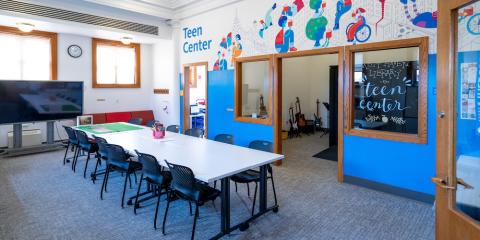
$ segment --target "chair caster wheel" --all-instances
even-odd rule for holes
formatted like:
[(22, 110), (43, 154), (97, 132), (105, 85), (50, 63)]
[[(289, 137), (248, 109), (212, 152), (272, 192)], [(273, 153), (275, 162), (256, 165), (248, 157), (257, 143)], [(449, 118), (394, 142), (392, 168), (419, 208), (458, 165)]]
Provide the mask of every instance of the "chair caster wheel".
[(276, 207), (271, 210), (275, 213), (278, 213), (279, 210), (278, 207)]
[(127, 203), (127, 205), (133, 205), (133, 204), (132, 200), (128, 200)]
[(245, 231), (249, 228), (249, 224), (247, 223), (243, 223), (245, 224), (242, 224), (239, 226), (239, 230), (243, 232), (244, 231)]

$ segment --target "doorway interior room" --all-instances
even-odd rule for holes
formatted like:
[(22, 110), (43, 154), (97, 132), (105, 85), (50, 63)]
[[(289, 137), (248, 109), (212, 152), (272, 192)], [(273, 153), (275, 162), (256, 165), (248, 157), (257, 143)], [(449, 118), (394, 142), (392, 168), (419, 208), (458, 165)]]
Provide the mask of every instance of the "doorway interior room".
[(183, 110), (184, 121), (184, 131), (187, 129), (199, 129), (203, 131), (203, 135), (205, 135), (207, 128), (207, 97), (208, 75), (207, 71), (208, 67), (207, 63), (196, 63), (184, 65), (184, 94), (185, 98)]
[(337, 122), (338, 117), (337, 110), (338, 86), (338, 54), (327, 54), (323, 55), (303, 56), (282, 59), (281, 81), (282, 87), (282, 129), (283, 151), (288, 158), (288, 154), (295, 154), (300, 151), (316, 159), (321, 159), (333, 161), (337, 161)]

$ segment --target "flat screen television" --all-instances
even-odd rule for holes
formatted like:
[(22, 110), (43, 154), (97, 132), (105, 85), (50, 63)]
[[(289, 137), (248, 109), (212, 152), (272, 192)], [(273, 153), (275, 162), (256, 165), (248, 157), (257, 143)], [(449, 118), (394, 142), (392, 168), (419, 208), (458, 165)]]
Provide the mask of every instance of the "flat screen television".
[(56, 80), (40, 81), (6, 80), (0, 80), (0, 124), (26, 123), (31, 122), (60, 120), (73, 119), (83, 114), (83, 82), (77, 81), (60, 81)]

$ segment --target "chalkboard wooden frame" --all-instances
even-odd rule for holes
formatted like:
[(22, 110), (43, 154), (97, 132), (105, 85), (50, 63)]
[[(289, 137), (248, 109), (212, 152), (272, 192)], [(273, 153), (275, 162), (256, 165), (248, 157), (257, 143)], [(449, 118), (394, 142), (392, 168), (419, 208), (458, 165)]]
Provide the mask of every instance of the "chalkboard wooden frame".
[[(423, 144), (427, 144), (427, 106), (428, 84), (428, 37), (417, 38), (389, 41), (370, 43), (366, 44), (347, 46), (345, 49), (345, 74), (346, 78), (344, 99), (345, 105), (345, 133), (348, 135), (388, 140)], [(377, 130), (364, 129), (354, 128), (355, 111), (354, 102), (354, 75), (355, 69), (354, 58), (354, 54), (358, 52), (364, 52), (402, 48), (408, 47), (419, 47), (419, 70), (420, 80), (418, 86), (418, 130), (417, 134), (402, 133)]]

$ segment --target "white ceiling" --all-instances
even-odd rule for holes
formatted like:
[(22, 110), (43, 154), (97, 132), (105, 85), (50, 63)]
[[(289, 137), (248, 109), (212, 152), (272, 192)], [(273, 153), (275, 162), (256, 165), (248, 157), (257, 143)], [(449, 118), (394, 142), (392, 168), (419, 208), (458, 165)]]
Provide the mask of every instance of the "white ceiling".
[(85, 2), (102, 5), (114, 8), (135, 12), (152, 16), (167, 20), (180, 20), (205, 12), (237, 2), (241, 1), (243, 0), (80, 0), (80, 2)]

